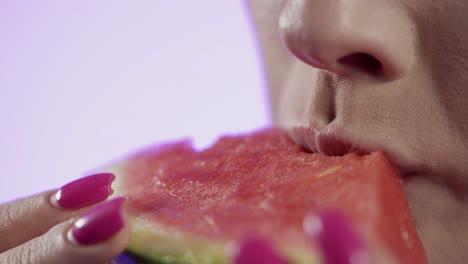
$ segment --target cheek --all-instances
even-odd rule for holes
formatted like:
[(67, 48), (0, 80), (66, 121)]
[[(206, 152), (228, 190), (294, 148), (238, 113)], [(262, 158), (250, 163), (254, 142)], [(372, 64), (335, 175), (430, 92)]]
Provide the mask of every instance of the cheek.
[[(430, 77), (435, 88), (433, 92), (443, 110), (445, 115), (449, 122), (450, 128), (460, 137), (465, 138), (464, 142), (468, 142), (468, 83), (468, 49), (460, 46), (454, 42), (450, 42), (443, 46), (442, 45), (434, 47), (431, 51), (433, 59), (430, 65), (431, 67)], [(468, 29), (468, 24), (466, 28)]]
[(277, 107), (276, 124), (284, 127), (305, 126), (321, 126), (331, 122), (336, 122), (360, 134), (378, 135), (379, 140), (396, 143), (399, 149), (418, 163), (418, 167), (438, 182), (442, 174), (447, 184), (456, 185), (467, 169), (459, 158), (468, 156), (468, 150), (462, 142), (468, 142), (468, 137), (462, 133), (466, 131), (465, 127), (460, 127), (467, 123), (454, 123), (453, 118), (462, 118), (468, 108), (460, 106), (455, 109), (450, 109), (452, 96), (433, 81), (431, 69), (428, 65), (419, 67), (407, 78), (388, 83), (377, 85), (345, 83), (334, 80), (327, 75), (296, 60), (288, 69), (284, 84), (278, 91), (277, 97), (279, 101)]
[(468, 98), (468, 9), (468, 1), (464, 0), (454, 1), (424, 1), (424, 5), (413, 7), (413, 16), (418, 18), (415, 22), (415, 26), (417, 30), (417, 41), (420, 47), (417, 55), (421, 64), (427, 71), (427, 77), (432, 85), (425, 89), (436, 97), (439, 105), (443, 108), (445, 116), (449, 122), (451, 129), (460, 135), (467, 138), (468, 105), (466, 102)]
[(435, 158), (431, 161), (448, 172), (459, 176), (454, 182), (467, 182), (465, 162), (464, 157), (468, 156), (468, 40), (468, 0), (459, 1), (425, 1), (425, 5), (415, 10), (413, 16), (418, 18), (415, 23), (417, 35), (417, 41), (420, 45), (417, 56), (419, 57), (420, 65), (416, 74), (425, 78), (420, 82), (424, 83), (419, 92), (422, 96), (431, 97), (430, 108), (424, 118), (429, 118), (435, 115), (438, 119), (434, 120), (431, 132), (435, 141), (432, 154)]

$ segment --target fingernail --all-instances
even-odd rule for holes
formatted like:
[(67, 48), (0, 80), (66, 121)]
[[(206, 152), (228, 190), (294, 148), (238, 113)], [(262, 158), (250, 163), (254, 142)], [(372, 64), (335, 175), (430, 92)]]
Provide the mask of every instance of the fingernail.
[(283, 259), (280, 255), (276, 253), (272, 246), (265, 240), (260, 238), (254, 238), (243, 241), (239, 246), (239, 250), (237, 254), (234, 258), (234, 263), (237, 264), (287, 264), (288, 262)]
[(105, 200), (108, 196), (112, 194), (111, 184), (115, 177), (113, 173), (99, 173), (82, 178), (69, 183), (61, 187), (55, 194), (51, 196), (51, 202), (56, 208), (71, 209), (76, 209), (91, 205)]
[(324, 257), (327, 264), (366, 264), (370, 263), (370, 256), (362, 240), (346, 217), (339, 212), (334, 210), (329, 210), (316, 214), (312, 214), (307, 216), (304, 221), (304, 229), (311, 239), (315, 241), (321, 249)]
[(86, 213), (75, 222), (67, 234), (67, 238), (73, 243), (83, 245), (89, 245), (98, 243), (106, 240), (115, 235), (118, 231), (124, 227), (124, 219), (122, 209), (125, 198), (121, 197), (103, 203), (98, 205)]

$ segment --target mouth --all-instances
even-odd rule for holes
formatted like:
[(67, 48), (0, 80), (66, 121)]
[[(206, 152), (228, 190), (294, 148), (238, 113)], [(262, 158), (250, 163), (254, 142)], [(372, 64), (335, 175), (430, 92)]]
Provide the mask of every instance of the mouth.
[(320, 153), (331, 156), (342, 156), (351, 153), (355, 153), (359, 155), (364, 155), (379, 150), (383, 150), (397, 168), (404, 179), (414, 175), (418, 169), (417, 163), (405, 149), (400, 147), (394, 142), (387, 140), (379, 140), (370, 136), (357, 136), (342, 128), (334, 124), (329, 125), (321, 128), (317, 128), (312, 126), (302, 127), (294, 127), (287, 130), (294, 141), (314, 153)]
[(322, 153), (331, 156), (342, 156), (354, 152), (363, 155), (372, 152), (365, 149), (354, 142), (350, 140), (345, 139), (341, 134), (341, 136), (337, 133), (337, 129), (333, 129), (333, 128), (329, 126), (323, 129), (318, 129), (314, 127), (301, 127), (293, 128), (290, 132), (293, 139), (298, 143), (302, 145), (314, 153)]

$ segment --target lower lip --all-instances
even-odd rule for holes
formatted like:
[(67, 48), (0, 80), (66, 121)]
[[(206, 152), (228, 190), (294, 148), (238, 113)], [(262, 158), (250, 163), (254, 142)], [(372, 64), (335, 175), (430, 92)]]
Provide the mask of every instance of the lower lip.
[(341, 137), (341, 133), (338, 133), (336, 128), (329, 126), (325, 128), (320, 130), (312, 127), (300, 127), (291, 129), (290, 133), (293, 139), (298, 143), (304, 146), (310, 150), (315, 153), (322, 153), (331, 156), (342, 156), (351, 152), (356, 153), (361, 155), (369, 152), (364, 150), (363, 149), (352, 144), (348, 141)]
[[(335, 124), (331, 124), (321, 129), (317, 129), (312, 126), (310, 127), (298, 127), (290, 128), (289, 131), (290, 136), (299, 144), (305, 147), (315, 153), (322, 153), (331, 156), (341, 156), (352, 152), (360, 155), (364, 155), (379, 149), (383, 150), (388, 156), (400, 173), (403, 179), (412, 178), (416, 171), (421, 171), (420, 166), (417, 166), (417, 160), (407, 158), (406, 157), (412, 157), (410, 149), (402, 150), (398, 144), (388, 144), (388, 147), (385, 147), (380, 144), (373, 142), (372, 147), (368, 147), (371, 143), (366, 141), (366, 144), (358, 145), (351, 140), (346, 140), (348, 138), (346, 131)], [(400, 148), (398, 152), (391, 148)]]

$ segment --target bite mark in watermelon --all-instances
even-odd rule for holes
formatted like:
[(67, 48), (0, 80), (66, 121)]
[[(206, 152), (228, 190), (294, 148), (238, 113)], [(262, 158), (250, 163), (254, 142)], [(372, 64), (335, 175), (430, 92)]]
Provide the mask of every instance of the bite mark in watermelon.
[(195, 151), (188, 140), (149, 148), (134, 155), (110, 169), (117, 177), (114, 187), (114, 195), (128, 197), (127, 206), (131, 216), (133, 233), (128, 250), (136, 254), (159, 263), (232, 263), (235, 244), (253, 235), (268, 239), (279, 253), (291, 263), (324, 263), (319, 247), (313, 245), (303, 229), (303, 220), (310, 213), (329, 209), (338, 210), (349, 219), (371, 252), (404, 264), (414, 264), (425, 263), (424, 252), (414, 226), (402, 188), (402, 179), (385, 154), (379, 151), (365, 155), (349, 154), (337, 157), (309, 153), (292, 141), (283, 130), (272, 128), (246, 135), (221, 137), (212, 147), (202, 151)]

